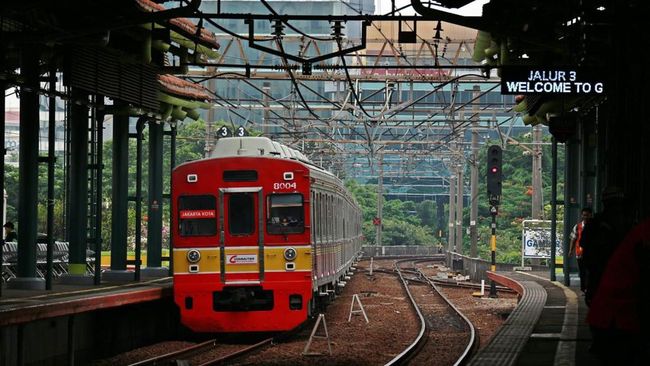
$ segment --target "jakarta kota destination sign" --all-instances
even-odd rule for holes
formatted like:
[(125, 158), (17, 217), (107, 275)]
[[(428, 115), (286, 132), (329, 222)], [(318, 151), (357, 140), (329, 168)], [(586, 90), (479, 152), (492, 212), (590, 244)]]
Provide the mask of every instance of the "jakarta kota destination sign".
[(501, 71), (501, 94), (565, 94), (574, 95), (597, 94), (604, 94), (605, 90), (605, 85), (604, 81), (595, 79), (590, 72), (582, 69), (558, 68), (546, 68), (542, 67), (536, 68), (515, 66), (511, 67), (504, 66)]

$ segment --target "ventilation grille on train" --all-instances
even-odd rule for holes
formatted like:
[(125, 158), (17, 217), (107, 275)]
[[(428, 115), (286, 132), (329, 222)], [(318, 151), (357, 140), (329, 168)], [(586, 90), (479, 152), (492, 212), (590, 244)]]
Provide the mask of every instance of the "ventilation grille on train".
[(145, 108), (157, 111), (160, 104), (157, 97), (159, 86), (157, 79), (157, 72), (154, 66), (130, 60), (117, 51), (99, 47), (77, 47), (68, 51), (66, 62), (66, 71), (65, 85), (113, 98)]
[(232, 171), (223, 171), (223, 180), (226, 182), (232, 182), (253, 181), (257, 181), (258, 175), (257, 171), (253, 170), (236, 170)]

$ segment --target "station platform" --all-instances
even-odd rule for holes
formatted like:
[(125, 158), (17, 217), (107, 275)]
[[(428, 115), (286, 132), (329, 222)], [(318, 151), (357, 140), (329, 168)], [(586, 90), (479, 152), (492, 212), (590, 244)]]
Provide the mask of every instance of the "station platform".
[(519, 293), (520, 301), (515, 309), (487, 345), (474, 356), (468, 365), (475, 366), (516, 365), (530, 366), (553, 365), (599, 365), (599, 360), (588, 351), (591, 344), (591, 333), (585, 321), (588, 309), (585, 303), (577, 278), (571, 278), (571, 287), (564, 286), (562, 276), (551, 282), (549, 272), (489, 272), (488, 276), (498, 284), (511, 288)]
[(172, 297), (172, 281), (170, 277), (137, 282), (117, 284), (113, 283), (107, 283), (96, 286), (68, 285), (55, 283), (52, 290), (19, 290), (3, 288), (0, 300), (0, 327), (24, 323), (44, 319), (70, 315), (89, 311), (98, 310), (158, 300)]
[(7, 289), (4, 285), (0, 302), (0, 365), (33, 365), (88, 364), (91, 360), (105, 357), (154, 342), (170, 338), (179, 331), (178, 312), (173, 301), (172, 277), (167, 277), (136, 282), (105, 282), (98, 286), (61, 284), (54, 281), (52, 290), (25, 290)]

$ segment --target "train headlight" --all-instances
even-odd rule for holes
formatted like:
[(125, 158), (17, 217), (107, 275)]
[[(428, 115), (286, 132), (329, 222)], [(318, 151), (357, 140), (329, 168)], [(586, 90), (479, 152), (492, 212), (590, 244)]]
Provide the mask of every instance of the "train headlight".
[(199, 251), (194, 249), (193, 249), (187, 252), (187, 260), (191, 263), (197, 263), (200, 259), (201, 256)]
[(290, 247), (291, 248), (286, 248), (284, 252), (284, 258), (288, 261), (292, 261), (296, 259), (297, 253), (295, 249)]

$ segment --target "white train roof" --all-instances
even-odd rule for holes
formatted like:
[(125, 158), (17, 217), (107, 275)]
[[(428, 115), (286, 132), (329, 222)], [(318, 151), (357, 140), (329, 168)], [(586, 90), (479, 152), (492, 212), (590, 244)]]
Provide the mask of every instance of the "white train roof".
[(309, 164), (313, 164), (305, 155), (298, 151), (273, 141), (266, 137), (231, 137), (219, 139), (210, 154), (208, 158), (217, 158), (239, 156), (268, 156), (298, 160)]
[[(207, 158), (243, 157), (241, 156), (257, 157), (262, 156), (274, 158), (282, 158), (296, 160), (308, 165), (313, 172), (318, 172), (338, 182), (339, 187), (343, 185), (340, 179), (328, 171), (316, 165), (312, 162), (301, 152), (274, 141), (266, 137), (249, 137), (231, 137), (219, 139)], [(350, 194), (352, 201), (356, 201)]]

